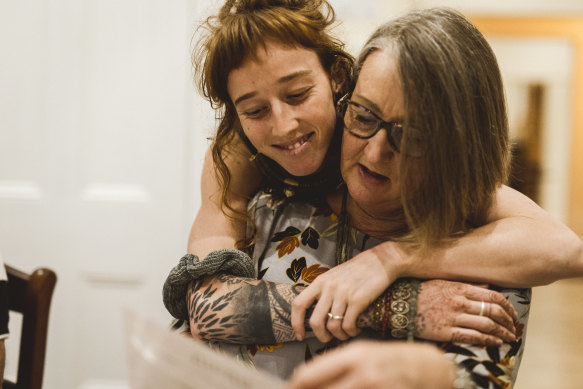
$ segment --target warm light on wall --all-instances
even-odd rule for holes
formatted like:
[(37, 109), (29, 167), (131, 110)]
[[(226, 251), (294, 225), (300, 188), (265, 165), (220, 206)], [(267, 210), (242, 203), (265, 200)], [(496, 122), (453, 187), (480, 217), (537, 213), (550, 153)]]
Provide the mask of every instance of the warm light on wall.
[(568, 224), (579, 236), (583, 236), (583, 153), (577, 151), (583, 149), (583, 17), (494, 17), (476, 16), (471, 18), (472, 22), (487, 36), (496, 37), (521, 37), (530, 38), (537, 37), (566, 39), (573, 46), (574, 54), (573, 74), (572, 121), (569, 182), (569, 209)]

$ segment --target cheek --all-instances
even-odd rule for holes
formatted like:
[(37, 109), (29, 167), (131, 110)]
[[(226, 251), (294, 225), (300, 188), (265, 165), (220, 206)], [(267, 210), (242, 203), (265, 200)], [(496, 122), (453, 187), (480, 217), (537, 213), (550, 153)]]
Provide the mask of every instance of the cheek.
[(264, 138), (265, 140), (265, 135), (262, 130), (260, 126), (250, 124), (242, 122), (241, 124), (243, 129), (243, 132), (249, 140), (258, 150), (262, 145)]

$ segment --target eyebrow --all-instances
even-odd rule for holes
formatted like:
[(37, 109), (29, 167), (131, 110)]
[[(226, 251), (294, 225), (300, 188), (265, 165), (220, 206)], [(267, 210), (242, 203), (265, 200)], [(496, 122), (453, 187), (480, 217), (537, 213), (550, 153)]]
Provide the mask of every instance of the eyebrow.
[[(373, 102), (365, 97), (358, 95), (359, 100), (365, 101), (364, 102), (367, 106), (366, 108), (370, 109), (373, 112), (380, 118), (382, 119), (381, 109)], [(358, 101), (354, 101), (357, 102), (358, 104)]]
[[(300, 70), (302, 71), (297, 71), (284, 76), (278, 79), (277, 82), (279, 84), (285, 83), (301, 77), (310, 75), (313, 72), (310, 70)], [(241, 102), (248, 99), (252, 98), (258, 94), (256, 91), (255, 91), (244, 94), (239, 97), (234, 101), (234, 105), (236, 106)]]

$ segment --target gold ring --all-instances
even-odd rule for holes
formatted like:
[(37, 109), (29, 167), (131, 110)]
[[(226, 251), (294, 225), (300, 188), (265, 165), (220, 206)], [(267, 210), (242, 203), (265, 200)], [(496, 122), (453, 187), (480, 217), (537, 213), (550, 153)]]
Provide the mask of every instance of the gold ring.
[(481, 306), (479, 316), (483, 316), (485, 308), (485, 302), (483, 301), (481, 301)]
[(344, 318), (344, 316), (342, 315), (333, 315), (330, 311), (327, 315), (329, 319), (338, 320), (340, 320)]

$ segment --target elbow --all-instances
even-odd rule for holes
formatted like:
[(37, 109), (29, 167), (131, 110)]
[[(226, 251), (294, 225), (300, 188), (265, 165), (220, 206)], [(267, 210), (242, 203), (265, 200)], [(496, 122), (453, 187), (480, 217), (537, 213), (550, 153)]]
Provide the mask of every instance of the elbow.
[(548, 272), (551, 273), (555, 273), (554, 279), (550, 280), (549, 283), (557, 280), (566, 278), (583, 277), (583, 242), (573, 231), (569, 230), (567, 234), (564, 234), (560, 240), (560, 245), (561, 249), (557, 252), (554, 265), (555, 272)]
[(202, 340), (200, 331), (197, 325), (191, 319), (190, 324), (190, 333), (193, 338), (197, 340)]
[(573, 256), (574, 260), (573, 265), (574, 270), (573, 275), (575, 277), (583, 277), (583, 242), (577, 235), (573, 233), (574, 237), (573, 248)]

